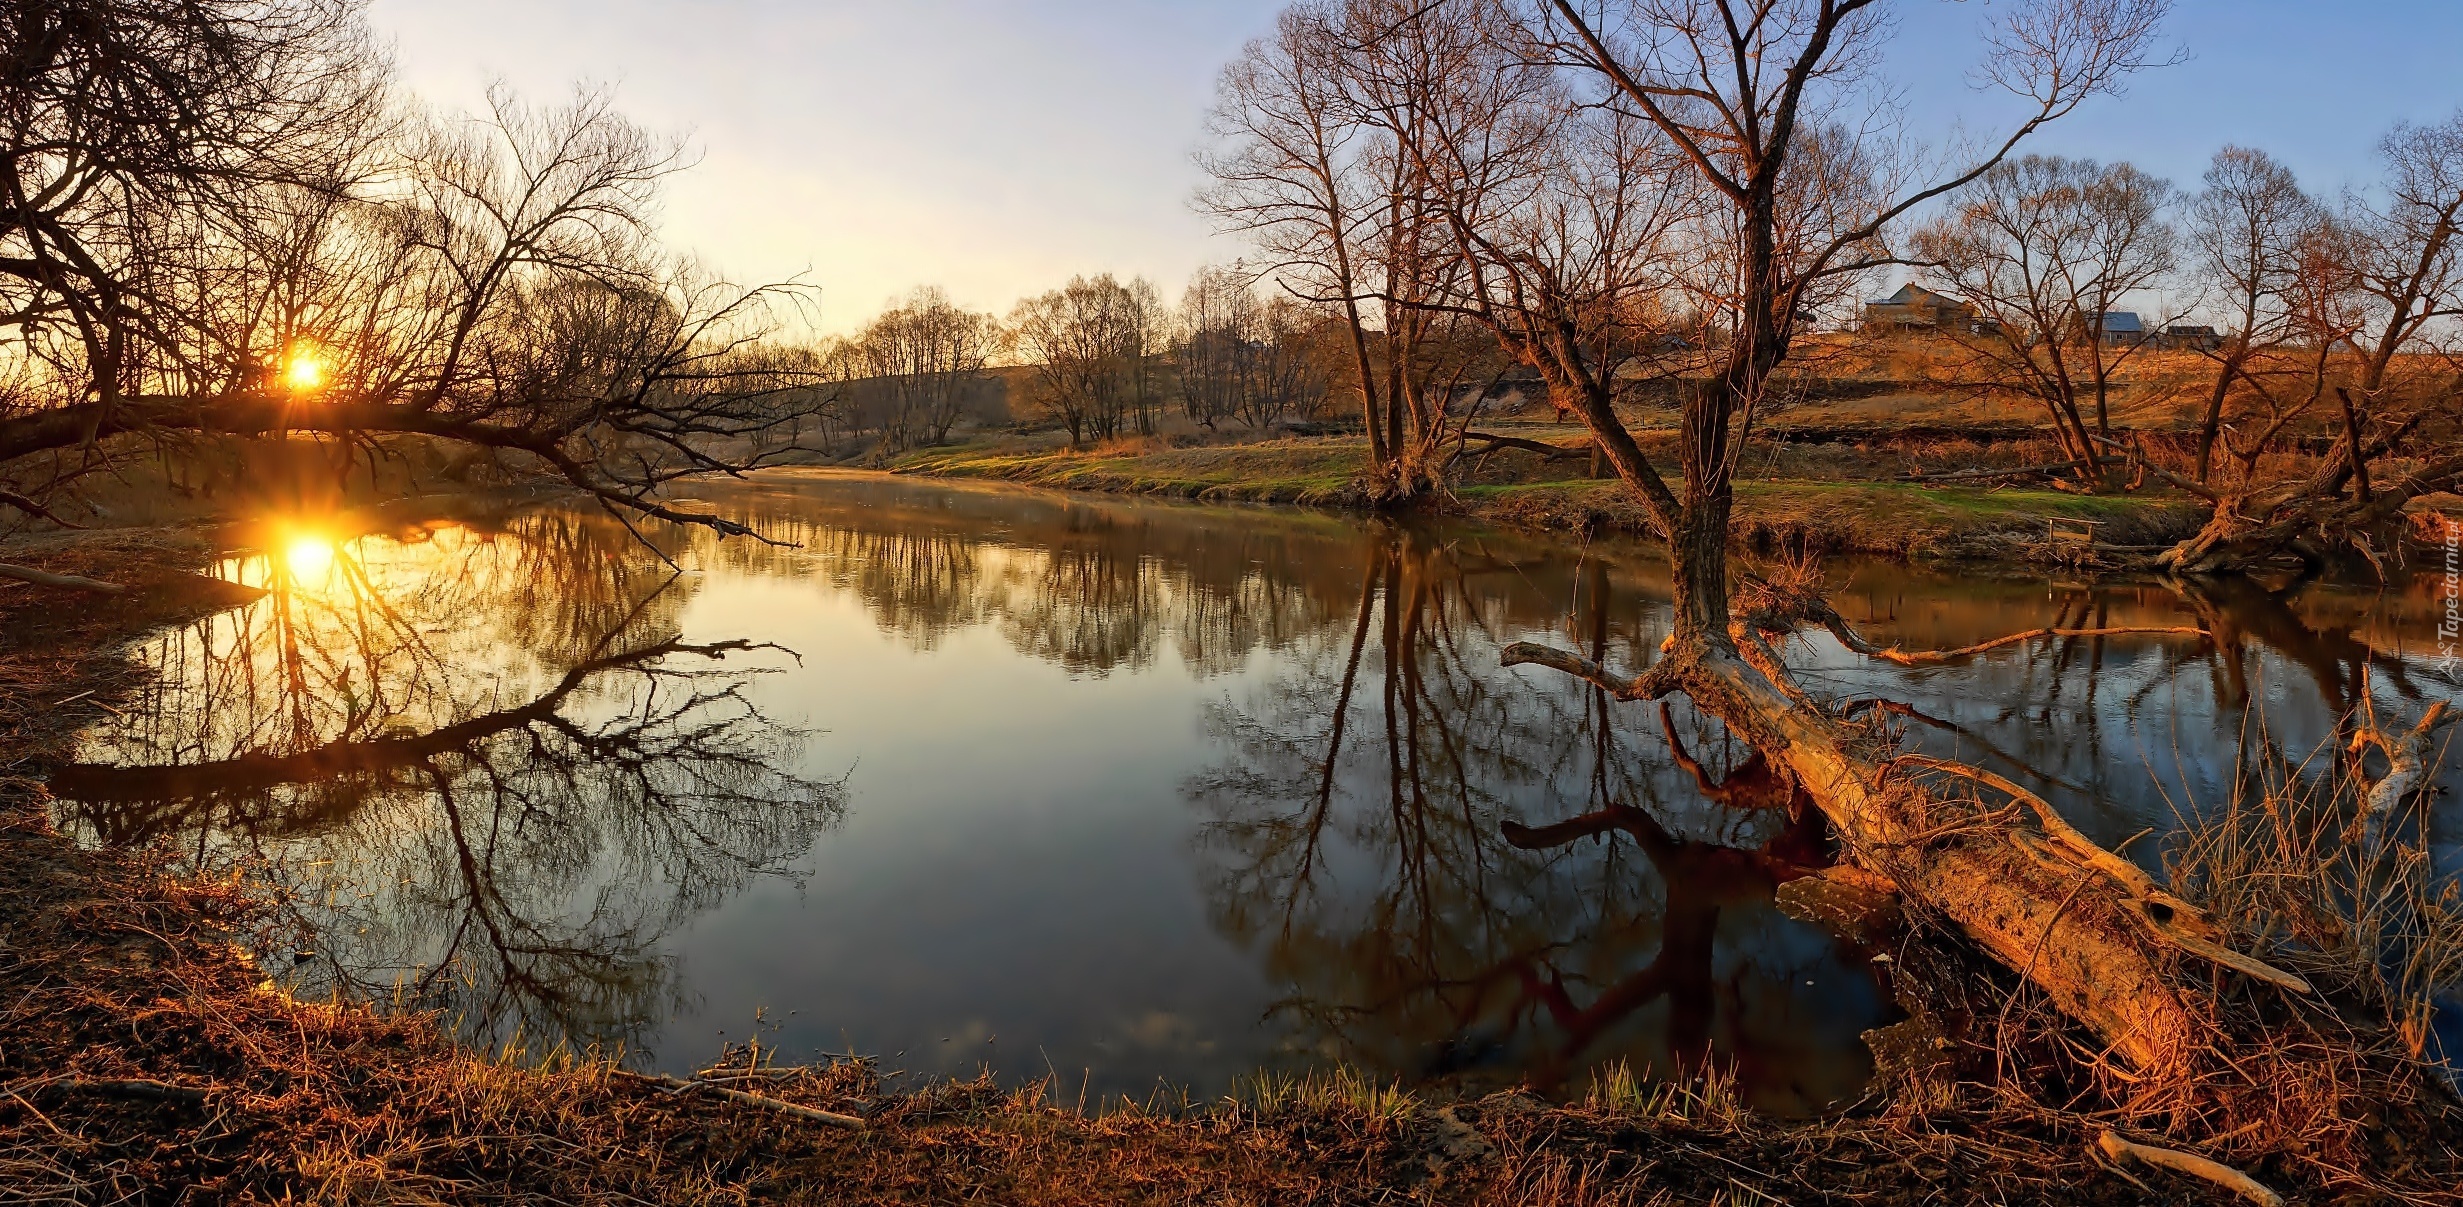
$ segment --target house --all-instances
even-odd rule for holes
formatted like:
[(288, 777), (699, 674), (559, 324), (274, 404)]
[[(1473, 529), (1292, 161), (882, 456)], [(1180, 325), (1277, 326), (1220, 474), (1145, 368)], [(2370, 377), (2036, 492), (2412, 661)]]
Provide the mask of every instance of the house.
[(1974, 326), (1973, 308), (1966, 303), (1909, 282), (1887, 298), (1870, 300), (1866, 303), (1863, 330), (1873, 333), (1908, 331), (1964, 331)]
[(2099, 333), (2101, 342), (2108, 346), (2134, 346), (2148, 341), (2148, 333), (2140, 316), (2136, 312), (2122, 311), (2109, 311), (2098, 314), (2081, 312), (2068, 342), (2083, 342), (2090, 337), (2090, 332)]
[(2213, 326), (2175, 324), (2166, 326), (2154, 342), (2157, 347), (2205, 352), (2214, 351), (2222, 346), (2223, 336)]

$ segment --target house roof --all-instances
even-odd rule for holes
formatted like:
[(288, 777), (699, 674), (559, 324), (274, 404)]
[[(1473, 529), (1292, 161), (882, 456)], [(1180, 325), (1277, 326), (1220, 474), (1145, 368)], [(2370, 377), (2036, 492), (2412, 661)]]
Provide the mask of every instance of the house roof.
[(1897, 291), (1888, 297), (1868, 300), (1867, 305), (1884, 305), (1907, 306), (1938, 303), (1957, 304), (1955, 300), (1911, 282), (1902, 285)]
[(2107, 333), (2137, 333), (2145, 331), (2141, 317), (2135, 312), (2121, 311), (2103, 312), (2100, 318), (2100, 329)]

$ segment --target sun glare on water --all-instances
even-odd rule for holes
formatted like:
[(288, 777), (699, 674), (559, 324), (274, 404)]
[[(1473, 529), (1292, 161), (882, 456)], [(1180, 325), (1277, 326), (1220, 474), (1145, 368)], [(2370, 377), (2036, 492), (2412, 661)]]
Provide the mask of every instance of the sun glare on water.
[(294, 580), (320, 580), (326, 576), (334, 563), (336, 552), (332, 542), (322, 537), (310, 534), (301, 534), (292, 537), (284, 546), (283, 555), (284, 567)]

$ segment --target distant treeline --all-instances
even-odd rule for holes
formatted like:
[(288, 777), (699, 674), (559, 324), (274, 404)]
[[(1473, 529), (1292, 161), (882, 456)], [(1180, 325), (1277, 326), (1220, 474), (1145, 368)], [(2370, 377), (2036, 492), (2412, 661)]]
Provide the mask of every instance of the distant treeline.
[(1050, 424), (1066, 431), (1073, 445), (1125, 435), (1154, 435), (1167, 414), (1206, 429), (1267, 430), (1283, 419), (1317, 419), (1326, 411), (1342, 369), (1333, 313), (1285, 295), (1267, 296), (1253, 275), (1210, 266), (1196, 273), (1177, 306), (1166, 305), (1153, 283), (1141, 277), (1123, 283), (1110, 274), (1076, 277), (1060, 288), (1018, 302), (1006, 319), (958, 307), (941, 288), (920, 287), (849, 336), (828, 341), (810, 353), (827, 385), (819, 388), (824, 444), (873, 441), (888, 452), (944, 442), (961, 422)]

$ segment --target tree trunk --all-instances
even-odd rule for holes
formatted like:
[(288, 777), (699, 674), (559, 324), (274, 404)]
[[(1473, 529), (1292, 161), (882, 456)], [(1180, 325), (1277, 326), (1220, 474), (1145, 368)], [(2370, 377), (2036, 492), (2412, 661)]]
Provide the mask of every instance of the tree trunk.
[[(2004, 780), (1994, 785), (2033, 805), (2036, 825), (2022, 825), (2011, 808), (1989, 809), (1970, 797), (1943, 795), (1905, 771), (1860, 730), (1823, 711), (1791, 683), (1758, 634), (1764, 619), (1731, 625), (1726, 545), (1733, 499), (1727, 451), (1733, 414), (1757, 393), (1787, 348), (1786, 317), (1747, 310), (1723, 374), (1686, 400), (1684, 494), (1668, 532), (1673, 568), (1674, 630), (1662, 660), (1640, 678), (1623, 682), (1580, 657), (1521, 642), (1503, 651), (1507, 664), (1535, 662), (1589, 678), (1628, 700), (1680, 691), (1793, 777), (1831, 823), (1853, 861), (1891, 879), (1909, 899), (1946, 921), (2047, 995), (2063, 1013), (2089, 1027), (2132, 1071), (2187, 1072), (2216, 1032), (2218, 1011), (2211, 989), (2195, 987), (2179, 973), (2184, 951), (2301, 990), (2304, 982), (2222, 948), (2217, 930), (2187, 903), (2162, 892), (2137, 868), (2086, 841), (2039, 800)], [(1624, 476), (1653, 503), (1654, 474), (1622, 465), (1621, 425), (1592, 421), (1594, 435)], [(1937, 771), (1976, 779), (1984, 774), (1945, 764)], [(1600, 402), (1584, 395), (1586, 416)]]

